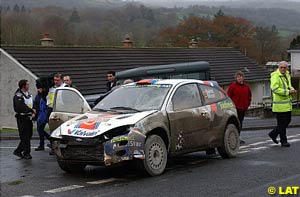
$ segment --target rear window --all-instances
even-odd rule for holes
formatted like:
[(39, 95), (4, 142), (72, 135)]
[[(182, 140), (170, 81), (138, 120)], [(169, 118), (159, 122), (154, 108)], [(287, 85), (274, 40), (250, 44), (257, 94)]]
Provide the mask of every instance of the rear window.
[(200, 86), (201, 92), (203, 96), (205, 105), (217, 102), (222, 100), (227, 97), (226, 96), (225, 93), (220, 90), (219, 88), (201, 84)]

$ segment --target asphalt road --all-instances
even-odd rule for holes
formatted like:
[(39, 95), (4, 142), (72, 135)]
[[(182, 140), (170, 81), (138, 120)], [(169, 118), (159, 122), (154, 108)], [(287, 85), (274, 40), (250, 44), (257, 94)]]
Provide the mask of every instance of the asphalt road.
[[(13, 140), (5, 141), (0, 141), (1, 196), (21, 196), (25, 197), (40, 196), (122, 196), (238, 196), (268, 196), (268, 188), (274, 186), (276, 196), (280, 196), (278, 192), (290, 192), (291, 186), (295, 186), (295, 190), (300, 196), (300, 133), (299, 128), (288, 128), (288, 139), (291, 144), (291, 148), (284, 148), (274, 144), (266, 135), (269, 130), (247, 131), (242, 131), (242, 138), (246, 141), (245, 145), (241, 146), (239, 154), (237, 158), (224, 160), (220, 156), (216, 155), (210, 157), (201, 152), (185, 155), (171, 160), (168, 165), (166, 171), (163, 175), (156, 177), (149, 177), (136, 172), (133, 165), (127, 165), (110, 168), (88, 166), (85, 172), (80, 174), (68, 174), (63, 172), (58, 166), (54, 156), (47, 155), (49, 150), (38, 152), (32, 150), (33, 160), (20, 160), (13, 156), (12, 152), (18, 141)], [(39, 143), (36, 139), (32, 143), (33, 148)]]

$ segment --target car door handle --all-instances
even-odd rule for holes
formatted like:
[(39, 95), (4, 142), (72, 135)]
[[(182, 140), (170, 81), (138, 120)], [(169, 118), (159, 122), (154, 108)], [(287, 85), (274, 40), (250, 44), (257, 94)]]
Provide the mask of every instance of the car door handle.
[(204, 118), (209, 118), (209, 114), (206, 110), (205, 112), (201, 112), (201, 116), (206, 117)]

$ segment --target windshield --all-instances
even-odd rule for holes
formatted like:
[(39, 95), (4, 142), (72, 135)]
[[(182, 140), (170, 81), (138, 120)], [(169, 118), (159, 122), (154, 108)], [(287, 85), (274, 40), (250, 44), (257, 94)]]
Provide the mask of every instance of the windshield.
[(172, 86), (168, 84), (150, 85), (137, 85), (133, 85), (121, 86), (112, 92), (108, 95), (95, 106), (93, 110), (123, 110), (135, 112), (139, 111), (156, 110), (160, 109), (167, 94), (171, 87)]

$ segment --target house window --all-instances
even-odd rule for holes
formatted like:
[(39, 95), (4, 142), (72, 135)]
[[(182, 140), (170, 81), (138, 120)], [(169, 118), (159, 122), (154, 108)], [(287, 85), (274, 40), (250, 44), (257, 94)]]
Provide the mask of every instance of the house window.
[(263, 87), (263, 97), (270, 97), (271, 95), (270, 85), (270, 81), (265, 81)]

